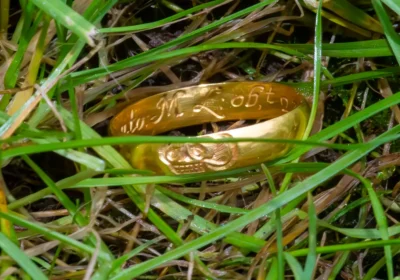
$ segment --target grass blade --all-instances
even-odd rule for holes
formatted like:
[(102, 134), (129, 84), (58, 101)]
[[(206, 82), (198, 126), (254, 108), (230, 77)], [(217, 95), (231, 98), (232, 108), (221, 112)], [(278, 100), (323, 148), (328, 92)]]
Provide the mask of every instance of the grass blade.
[[(383, 39), (376, 39), (378, 40), (359, 41), (342, 43), (322, 44), (322, 54), (323, 56), (347, 58), (374, 57), (378, 57), (393, 56), (393, 53), (387, 41)], [(313, 54), (313, 44), (279, 44), (277, 45), (292, 48), (300, 52), (307, 54)]]
[(187, 16), (198, 11), (216, 6), (220, 4), (226, 4), (231, 1), (219, 0), (215, 0), (210, 2), (198, 5), (191, 8), (178, 13), (171, 16), (158, 21), (149, 23), (141, 24), (130, 26), (126, 26), (107, 28), (103, 28), (99, 29), (99, 33), (111, 33), (132, 32), (136, 32), (151, 29), (157, 28), (163, 25), (167, 24), (171, 24), (171, 22), (175, 21)]
[(381, 0), (372, 0), (372, 3), (377, 14), (381, 22), (387, 39), (397, 60), (398, 64), (400, 64), (400, 37), (395, 31), (392, 26), (391, 20), (386, 12), (382, 3)]
[[(76, 240), (65, 235), (49, 229), (43, 225), (39, 223), (28, 221), (27, 219), (23, 218), (11, 213), (6, 213), (0, 212), (0, 217), (8, 220), (18, 225), (39, 233), (48, 238), (54, 240), (58, 240), (66, 245), (76, 248), (76, 249), (89, 254), (93, 254), (95, 252), (95, 248), (82, 243)], [(100, 252), (99, 257), (100, 258), (106, 261), (110, 261), (111, 260), (108, 255)]]
[(309, 237), (309, 253), (307, 257), (306, 262), (304, 269), (303, 278), (301, 279), (313, 279), (314, 271), (317, 261), (317, 255), (316, 251), (317, 243), (317, 221), (315, 205), (314, 204), (311, 193), (308, 193), (309, 221), (309, 229), (308, 233)]
[(62, 1), (58, 0), (31, 0), (34, 4), (46, 13), (54, 18), (55, 20), (63, 25), (77, 35), (83, 40), (88, 43), (91, 47), (95, 47), (94, 37), (97, 33), (96, 27)]
[(0, 248), (11, 257), (14, 261), (18, 263), (23, 270), (31, 277), (35, 280), (44, 280), (48, 279), (44, 274), (26, 255), (12, 242), (2, 233), (0, 233)]
[(400, 3), (396, 0), (382, 0), (382, 2), (383, 2), (399, 15), (400, 15)]
[(285, 258), (293, 273), (295, 280), (302, 280), (305, 278), (302, 278), (304, 273), (302, 268), (301, 265), (296, 258), (295, 258), (290, 254), (285, 252), (284, 255)]

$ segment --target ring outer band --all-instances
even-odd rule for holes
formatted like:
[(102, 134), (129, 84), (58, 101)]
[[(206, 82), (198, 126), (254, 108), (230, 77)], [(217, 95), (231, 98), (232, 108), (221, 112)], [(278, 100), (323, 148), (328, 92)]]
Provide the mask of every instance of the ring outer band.
[[(190, 143), (168, 144), (158, 144), (146, 143), (134, 145), (125, 145), (121, 146), (121, 152), (130, 162), (134, 168), (150, 170), (158, 174), (170, 175), (189, 174), (220, 171), (255, 165), (274, 160), (283, 156), (294, 146), (288, 143), (279, 142), (220, 142), (218, 143)], [(277, 117), (248, 126), (201, 136), (197, 138), (211, 138), (215, 139), (234, 138), (257, 138), (280, 139), (296, 139), (298, 140), (302, 138), (309, 119), (310, 109), (304, 98), (300, 98), (302, 99), (298, 106), (288, 112)], [(263, 83), (272, 85), (275, 88), (281, 84), (271, 83)], [(213, 86), (218, 86), (218, 84), (213, 84)], [(161, 93), (157, 96), (163, 96)]]

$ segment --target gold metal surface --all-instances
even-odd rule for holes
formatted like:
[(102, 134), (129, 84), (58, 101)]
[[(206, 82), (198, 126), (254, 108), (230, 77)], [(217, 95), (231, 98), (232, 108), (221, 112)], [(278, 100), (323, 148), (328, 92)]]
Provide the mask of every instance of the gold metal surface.
[[(295, 91), (292, 87), (276, 83), (252, 82), (227, 82), (229, 83), (208, 84), (178, 89), (158, 94), (144, 99), (125, 108), (110, 122), (110, 133), (115, 136), (128, 135), (155, 135), (179, 128), (211, 122), (233, 120), (268, 119), (253, 125), (197, 137), (224, 138), (254, 137), (261, 138), (284, 139), (299, 139), (303, 136), (309, 116), (309, 108), (302, 96)], [(216, 143), (158, 144), (149, 144), (125, 145), (121, 148), (121, 152), (131, 163), (134, 168), (151, 170), (159, 174), (188, 174), (232, 169), (257, 164), (268, 161), (284, 156), (290, 150), (291, 145), (282, 143), (240, 142), (238, 143)]]

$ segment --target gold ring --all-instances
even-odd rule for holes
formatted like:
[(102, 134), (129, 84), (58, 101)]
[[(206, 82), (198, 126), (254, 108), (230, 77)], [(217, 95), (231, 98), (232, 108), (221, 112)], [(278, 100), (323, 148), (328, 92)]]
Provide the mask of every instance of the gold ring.
[[(225, 82), (227, 83), (206, 84), (178, 89), (154, 95), (139, 101), (125, 108), (112, 119), (109, 127), (111, 135), (117, 136), (126, 135), (155, 135), (181, 128), (211, 122), (217, 122), (231, 120), (257, 120), (262, 119), (266, 120), (252, 125), (197, 137), (208, 137), (216, 139), (249, 137), (279, 139), (302, 139), (309, 117), (309, 106), (301, 94), (297, 93), (293, 87), (277, 83), (251, 82)], [(130, 162), (134, 168), (151, 170), (158, 174), (187, 174), (216, 171), (220, 171), (259, 164), (284, 156), (293, 146), (287, 143), (257, 142), (237, 142), (221, 143), (196, 143), (162, 144), (146, 143), (121, 146), (121, 152)]]

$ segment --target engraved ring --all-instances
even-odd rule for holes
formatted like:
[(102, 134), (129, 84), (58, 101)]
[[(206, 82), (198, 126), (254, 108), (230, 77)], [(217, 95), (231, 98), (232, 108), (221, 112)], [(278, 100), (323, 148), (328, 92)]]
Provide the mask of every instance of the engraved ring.
[[(205, 84), (183, 88), (157, 94), (130, 105), (124, 109), (112, 119), (109, 127), (111, 135), (117, 136), (128, 135), (156, 135), (180, 128), (212, 122), (240, 120), (264, 120), (248, 126), (196, 137), (208, 137), (216, 139), (247, 137), (277, 139), (302, 139), (309, 117), (309, 106), (301, 94), (297, 93), (293, 87), (277, 83), (253, 82), (225, 82), (227, 83)], [(220, 143), (191, 143), (167, 144), (143, 143), (132, 145), (125, 145), (121, 147), (121, 154), (128, 159), (134, 168), (151, 170), (158, 174), (188, 174), (226, 170), (259, 164), (284, 156), (293, 146), (282, 142), (234, 142)]]

